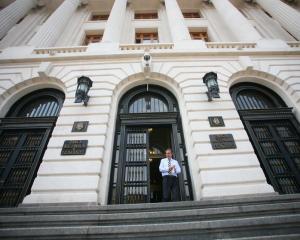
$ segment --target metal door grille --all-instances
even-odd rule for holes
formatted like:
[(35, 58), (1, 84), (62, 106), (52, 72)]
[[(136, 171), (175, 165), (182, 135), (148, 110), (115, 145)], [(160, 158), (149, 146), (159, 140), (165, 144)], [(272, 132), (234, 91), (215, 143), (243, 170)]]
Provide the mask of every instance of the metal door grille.
[(32, 180), (32, 178), (39, 163), (40, 157), (43, 151), (48, 136), (49, 130), (45, 129), (34, 129), (22, 130), (19, 129), (15, 130), (3, 130), (0, 136), (0, 206), (14, 206), (18, 204), (26, 192), (28, 187)]
[(300, 192), (300, 173), (299, 169), (300, 149), (300, 136), (290, 120), (261, 120), (259, 121), (249, 121), (247, 125), (257, 152), (263, 164), (269, 180), (278, 192), (288, 194)]
[(127, 128), (126, 135), (126, 140), (124, 168), (124, 176), (123, 180), (124, 184), (123, 191), (123, 203), (144, 203), (149, 201), (149, 178), (148, 145), (149, 145), (147, 129), (139, 128)]

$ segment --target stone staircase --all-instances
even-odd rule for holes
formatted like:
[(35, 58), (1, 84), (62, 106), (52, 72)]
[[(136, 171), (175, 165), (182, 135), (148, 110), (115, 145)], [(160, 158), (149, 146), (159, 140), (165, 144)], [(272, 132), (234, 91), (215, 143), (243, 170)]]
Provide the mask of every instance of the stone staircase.
[(114, 205), (102, 206), (87, 204), (33, 205), (22, 205), (17, 208), (0, 208), (0, 239), (123, 239), (162, 239), (171, 240), (180, 239), (184, 240), (195, 239), (238, 239), (242, 240), (255, 239), (300, 239), (300, 194), (280, 195), (246, 196), (238, 198), (224, 198), (186, 202), (124, 205)]

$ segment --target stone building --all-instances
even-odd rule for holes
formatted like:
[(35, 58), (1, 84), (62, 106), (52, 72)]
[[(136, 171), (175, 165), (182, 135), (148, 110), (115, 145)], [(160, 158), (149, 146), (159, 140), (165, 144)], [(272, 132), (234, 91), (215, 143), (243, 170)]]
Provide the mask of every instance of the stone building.
[[(0, 0), (0, 207), (10, 207), (2, 211), (3, 216), (24, 211), (30, 206), (85, 206), (104, 207), (122, 209), (121, 204), (131, 203), (134, 210), (141, 202), (146, 209), (150, 206), (161, 206), (161, 177), (158, 171), (158, 165), (166, 148), (171, 147), (183, 170), (179, 177), (180, 195), (182, 202), (165, 206), (175, 207), (211, 201), (229, 201), (232, 206), (238, 206), (240, 201), (269, 202), (276, 201), (294, 203), (293, 209), (299, 209), (300, 169), (300, 1), (279, 0), (57, 0)], [(298, 238), (300, 232), (290, 227), (291, 232)], [(298, 223), (293, 216), (292, 225)], [(3, 230), (7, 237), (11, 232)]]

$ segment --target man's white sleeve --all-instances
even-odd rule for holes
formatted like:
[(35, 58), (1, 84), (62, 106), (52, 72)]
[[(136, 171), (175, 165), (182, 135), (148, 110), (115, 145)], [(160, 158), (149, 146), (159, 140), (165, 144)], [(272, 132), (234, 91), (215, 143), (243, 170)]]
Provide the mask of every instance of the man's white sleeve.
[(168, 172), (168, 167), (164, 167), (164, 165), (162, 159), (159, 166), (159, 170), (161, 173)]
[(176, 167), (175, 165), (177, 175), (179, 173), (181, 173), (181, 169), (178, 163), (178, 161), (176, 161)]

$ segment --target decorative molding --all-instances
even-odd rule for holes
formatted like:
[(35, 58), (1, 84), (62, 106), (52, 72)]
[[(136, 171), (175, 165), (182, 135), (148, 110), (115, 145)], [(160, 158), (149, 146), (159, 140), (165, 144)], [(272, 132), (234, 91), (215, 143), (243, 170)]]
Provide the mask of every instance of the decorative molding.
[(289, 41), (291, 42), (287, 42), (287, 46), (288, 45), (292, 48), (300, 48), (300, 41)]
[(163, 112), (159, 113), (138, 113), (120, 114), (120, 119), (123, 120), (138, 120), (151, 119), (161, 119), (165, 118), (172, 119), (177, 119), (178, 115), (178, 113), (176, 112)]
[(288, 119), (293, 117), (293, 113), (292, 112), (293, 108), (286, 107), (286, 108), (261, 109), (251, 110), (238, 110), (238, 111), (240, 115), (243, 120), (257, 120), (262, 119), (260, 120), (265, 120), (270, 119), (268, 120), (277, 119), (284, 119), (282, 118)]
[(234, 42), (207, 42), (206, 44), (207, 48), (215, 48), (220, 49), (218, 48), (225, 49), (230, 49), (235, 48), (233, 49), (241, 50), (247, 48), (256, 48), (257, 44), (256, 43), (252, 43)]
[(125, 51), (140, 50), (149, 51), (151, 49), (159, 49), (163, 50), (168, 49), (172, 49), (174, 48), (174, 44), (172, 43), (157, 43), (155, 44), (121, 44), (120, 46), (120, 50)]
[(52, 63), (50, 62), (42, 62), (39, 67), (37, 71), (39, 76), (39, 77), (43, 78), (44, 77), (48, 77), (53, 67)]
[(34, 49), (33, 54), (47, 54), (51, 56), (53, 56), (60, 53), (79, 53), (86, 52), (87, 48), (87, 46), (78, 46), (74, 47), (62, 47), (44, 48), (40, 48)]
[(27, 126), (31, 124), (40, 125), (41, 127), (46, 126), (51, 126), (56, 122), (57, 118), (58, 117), (35, 117), (37, 118), (31, 117), (22, 117), (14, 118), (9, 117), (5, 118), (0, 118), (0, 125), (2, 128), (6, 128), (2, 126), (11, 126), (22, 127), (22, 129), (25, 125)]

